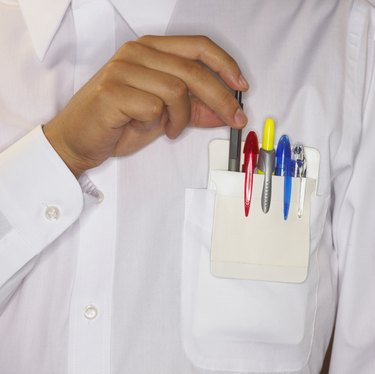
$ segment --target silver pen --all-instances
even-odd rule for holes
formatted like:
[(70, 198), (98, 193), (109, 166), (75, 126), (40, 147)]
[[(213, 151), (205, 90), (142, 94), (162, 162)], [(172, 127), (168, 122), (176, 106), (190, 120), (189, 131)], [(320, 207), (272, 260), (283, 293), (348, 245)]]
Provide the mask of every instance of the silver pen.
[[(230, 128), (230, 140), (229, 151), (228, 170), (238, 172), (240, 171), (241, 154), (242, 138), (242, 129), (236, 129)], [(242, 97), (242, 91), (235, 91), (235, 97), (239, 103), (242, 109), (243, 108)]]

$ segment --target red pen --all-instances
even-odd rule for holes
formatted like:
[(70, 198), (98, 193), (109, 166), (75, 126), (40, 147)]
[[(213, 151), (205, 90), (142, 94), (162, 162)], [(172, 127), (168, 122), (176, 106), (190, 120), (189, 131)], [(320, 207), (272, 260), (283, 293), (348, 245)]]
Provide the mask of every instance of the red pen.
[(243, 152), (244, 154), (244, 162), (242, 166), (242, 171), (245, 172), (244, 195), (244, 204), (245, 216), (247, 217), (249, 213), (251, 202), (253, 183), (253, 177), (255, 169), (257, 165), (258, 156), (259, 152), (259, 146), (257, 136), (254, 131), (250, 131), (247, 136), (246, 139)]

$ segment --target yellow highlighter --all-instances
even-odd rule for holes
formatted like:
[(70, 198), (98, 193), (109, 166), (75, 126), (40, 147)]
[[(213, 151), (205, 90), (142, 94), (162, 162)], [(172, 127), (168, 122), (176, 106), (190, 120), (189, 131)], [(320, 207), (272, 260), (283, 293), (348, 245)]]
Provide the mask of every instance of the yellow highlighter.
[(258, 174), (264, 174), (264, 178), (261, 203), (263, 212), (267, 213), (269, 210), (271, 202), (272, 190), (272, 175), (275, 169), (275, 161), (274, 138), (274, 128), (275, 126), (273, 118), (267, 118), (264, 125), (262, 144), (259, 155), (258, 166)]

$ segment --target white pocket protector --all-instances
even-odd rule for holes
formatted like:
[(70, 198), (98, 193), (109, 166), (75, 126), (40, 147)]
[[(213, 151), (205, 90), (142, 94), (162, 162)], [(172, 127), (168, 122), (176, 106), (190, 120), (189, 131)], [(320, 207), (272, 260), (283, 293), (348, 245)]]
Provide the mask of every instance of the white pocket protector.
[[(209, 189), (216, 190), (211, 249), (211, 270), (212, 274), (219, 277), (287, 282), (303, 282), (307, 276), (310, 248), (310, 197), (316, 194), (316, 182), (319, 171), (319, 153), (314, 149), (305, 147), (305, 152), (308, 165), (308, 173), (306, 178), (293, 178), (289, 217), (285, 221), (283, 216), (284, 190), (284, 177), (273, 176), (271, 207), (266, 215), (260, 207), (264, 175), (254, 175), (253, 194), (249, 216), (245, 218), (244, 209), (244, 173), (230, 172), (225, 170), (226, 166), (224, 155), (228, 155), (228, 141), (216, 140), (210, 144), (209, 152), (210, 160)], [(303, 202), (303, 217), (298, 216), (301, 191), (304, 195)]]

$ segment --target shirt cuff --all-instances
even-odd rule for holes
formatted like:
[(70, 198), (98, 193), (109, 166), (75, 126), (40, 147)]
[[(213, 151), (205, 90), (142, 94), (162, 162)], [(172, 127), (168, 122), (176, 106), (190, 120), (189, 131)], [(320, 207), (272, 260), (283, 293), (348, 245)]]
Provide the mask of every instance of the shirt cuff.
[(83, 207), (83, 195), (79, 183), (45, 137), (42, 128), (38, 126), (19, 141), (0, 154), (0, 286), (5, 282), (32, 258), (63, 233), (72, 223), (78, 219)]

